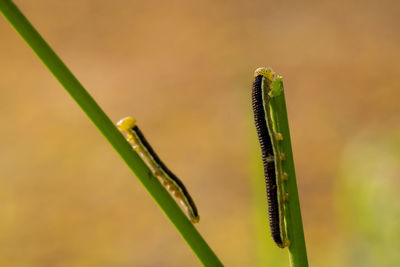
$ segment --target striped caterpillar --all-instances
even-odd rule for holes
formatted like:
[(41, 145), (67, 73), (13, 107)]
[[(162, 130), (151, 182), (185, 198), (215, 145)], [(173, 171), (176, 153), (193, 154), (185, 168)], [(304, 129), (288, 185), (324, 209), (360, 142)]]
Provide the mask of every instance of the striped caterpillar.
[(199, 222), (199, 217), (197, 209), (193, 200), (181, 180), (171, 171), (167, 167), (161, 160), (150, 145), (137, 125), (135, 119), (131, 117), (126, 117), (118, 122), (117, 126), (131, 145), (133, 149), (148, 167), (154, 176), (158, 178), (158, 179), (167, 190), (181, 205), (183, 207), (192, 223), (196, 223)]

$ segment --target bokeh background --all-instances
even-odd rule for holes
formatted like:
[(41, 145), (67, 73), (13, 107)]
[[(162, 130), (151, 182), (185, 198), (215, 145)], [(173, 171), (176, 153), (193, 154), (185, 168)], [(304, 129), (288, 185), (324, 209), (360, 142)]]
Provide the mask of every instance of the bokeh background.
[[(399, 266), (400, 204), (398, 197), (400, 165), (400, 81), (400, 5), (398, 1), (97, 1), (49, 1), (17, 0), (17, 4), (78, 78), (114, 121), (128, 115), (136, 117), (143, 131), (163, 160), (186, 184), (199, 208), (201, 220), (197, 227), (226, 266), (289, 266), (287, 252), (276, 247), (270, 238), (266, 213), (265, 188), (260, 157), (251, 109), (250, 94), (253, 72), (258, 66), (269, 66), (284, 77), (292, 140), (310, 266)], [(145, 190), (87, 118), (2, 16), (0, 22), (0, 117), (2, 124), (0, 134), (0, 266), (200, 266), (199, 262)]]

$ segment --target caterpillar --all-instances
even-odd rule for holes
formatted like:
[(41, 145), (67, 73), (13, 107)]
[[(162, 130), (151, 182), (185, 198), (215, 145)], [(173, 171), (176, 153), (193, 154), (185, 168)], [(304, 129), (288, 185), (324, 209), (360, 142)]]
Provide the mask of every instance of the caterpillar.
[(275, 78), (274, 72), (268, 68), (260, 68), (255, 71), (255, 75), (252, 91), (252, 105), (256, 129), (261, 149), (265, 180), (268, 204), (268, 212), (271, 234), (274, 241), (281, 249), (290, 245), (287, 235), (284, 218), (284, 202), (287, 201), (287, 194), (284, 193), (283, 186), (283, 180), (287, 180), (287, 174), (282, 171), (281, 166), (282, 162), (285, 158), (285, 154), (279, 151), (278, 141), (284, 140), (282, 134), (275, 132), (273, 125), (273, 118), (270, 103), (272, 97), (271, 90), (271, 86)]
[(135, 119), (131, 117), (127, 117), (120, 120), (117, 124), (118, 129), (123, 133), (127, 141), (129, 142), (133, 149), (139, 156), (151, 171), (154, 176), (158, 178), (158, 179), (164, 187), (178, 202), (183, 207), (192, 223), (198, 223), (200, 218), (195, 204), (183, 183), (161, 160), (150, 145), (137, 125)]

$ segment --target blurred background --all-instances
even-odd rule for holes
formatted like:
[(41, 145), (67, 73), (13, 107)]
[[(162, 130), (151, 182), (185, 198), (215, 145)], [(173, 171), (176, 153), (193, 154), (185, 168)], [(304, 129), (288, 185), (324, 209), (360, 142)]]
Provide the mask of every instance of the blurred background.
[[(398, 200), (400, 161), (400, 48), (399, 19), (400, 5), (398, 1), (235, 1), (49, 1), (17, 0), (17, 4), (114, 122), (127, 115), (136, 117), (143, 132), (164, 161), (185, 183), (200, 210), (201, 220), (197, 227), (226, 266), (289, 266), (287, 251), (277, 248), (271, 239), (268, 227), (265, 188), (259, 149), (253, 120), (250, 95), (254, 69), (261, 66), (270, 66), (284, 78), (291, 133), (309, 262), (311, 266), (399, 266), (400, 204)], [(2, 124), (0, 135), (0, 266), (201, 266), (197, 259), (140, 183), (87, 118), (2, 16), (0, 22), (0, 117)]]

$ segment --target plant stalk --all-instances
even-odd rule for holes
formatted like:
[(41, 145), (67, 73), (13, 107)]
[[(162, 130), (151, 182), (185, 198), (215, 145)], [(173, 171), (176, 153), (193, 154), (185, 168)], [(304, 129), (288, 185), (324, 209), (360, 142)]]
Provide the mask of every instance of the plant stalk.
[(0, 0), (0, 11), (8, 21), (31, 48), (34, 52), (75, 101), (117, 152), (140, 181), (173, 224), (190, 247), (202, 263), (206, 266), (222, 266), (222, 264), (206, 242), (173, 199), (151, 172), (137, 154), (133, 151), (131, 147), (104, 112), (67, 67), (35, 29), (13, 2), (9, 0)]
[(288, 180), (284, 181), (284, 187), (289, 196), (289, 200), (285, 202), (285, 216), (287, 232), (290, 243), (289, 249), (289, 256), (292, 267), (307, 267), (308, 265), (306, 247), (303, 229), (300, 205), (297, 187), (295, 170), (290, 135), (286, 104), (282, 77), (278, 76), (274, 80), (271, 87), (271, 91), (273, 95), (270, 102), (271, 107), (273, 124), (275, 131), (282, 134), (283, 140), (278, 142), (279, 150), (285, 154), (286, 159), (282, 161), (282, 171), (288, 173)]

